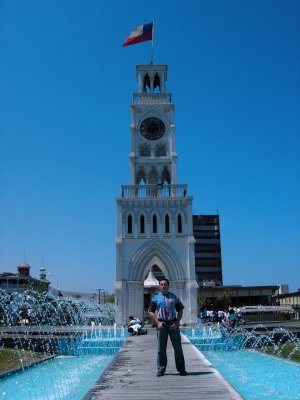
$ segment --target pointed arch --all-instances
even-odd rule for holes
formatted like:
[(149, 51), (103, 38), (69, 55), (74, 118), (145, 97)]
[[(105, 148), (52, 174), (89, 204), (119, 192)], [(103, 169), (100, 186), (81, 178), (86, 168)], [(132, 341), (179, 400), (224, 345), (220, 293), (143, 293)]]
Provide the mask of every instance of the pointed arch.
[(169, 171), (167, 167), (168, 166), (165, 166), (162, 173), (161, 180), (163, 183), (167, 182), (167, 184), (171, 184), (171, 176)]
[(152, 217), (152, 233), (156, 234), (157, 232), (158, 234), (158, 226), (157, 215), (154, 213)]
[(183, 281), (185, 278), (184, 269), (172, 248), (167, 244), (158, 240), (152, 240), (144, 244), (134, 255), (129, 265), (128, 280), (133, 281), (144, 281), (145, 278), (152, 265), (156, 264), (168, 279), (173, 281)]
[(177, 219), (177, 232), (179, 233), (183, 233), (183, 222), (182, 215), (179, 213), (178, 212)]
[(143, 91), (147, 93), (148, 92), (147, 87), (149, 90), (149, 92), (151, 88), (150, 83), (150, 78), (148, 74), (148, 73), (144, 76), (143, 87)]
[(146, 175), (144, 170), (141, 166), (136, 176), (136, 184), (140, 184), (142, 180), (143, 181), (146, 182)]
[(169, 232), (170, 234), (170, 218), (168, 213), (167, 213), (164, 218), (164, 233), (168, 234)]
[(160, 78), (157, 72), (154, 77), (153, 85), (154, 93), (155, 91), (157, 92), (161, 92), (161, 89)]
[(144, 214), (141, 214), (140, 217), (140, 234), (145, 234), (145, 218)]
[(127, 232), (128, 234), (132, 234), (133, 232), (133, 219), (131, 214), (130, 213), (127, 217)]

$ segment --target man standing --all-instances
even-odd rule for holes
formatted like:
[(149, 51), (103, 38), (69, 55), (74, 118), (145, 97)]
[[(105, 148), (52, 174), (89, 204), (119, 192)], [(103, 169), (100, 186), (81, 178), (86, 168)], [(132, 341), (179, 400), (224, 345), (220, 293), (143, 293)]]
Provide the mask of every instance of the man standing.
[(185, 370), (185, 362), (182, 349), (180, 332), (179, 327), (179, 323), (182, 317), (183, 310), (184, 306), (178, 297), (169, 291), (169, 283), (168, 279), (161, 279), (159, 282), (159, 292), (153, 298), (149, 310), (149, 314), (157, 324), (158, 353), (157, 358), (157, 365), (158, 369), (157, 376), (160, 377), (164, 375), (167, 365), (167, 356), (166, 352), (168, 337), (169, 335), (174, 349), (176, 367), (179, 374), (184, 376), (188, 374)]

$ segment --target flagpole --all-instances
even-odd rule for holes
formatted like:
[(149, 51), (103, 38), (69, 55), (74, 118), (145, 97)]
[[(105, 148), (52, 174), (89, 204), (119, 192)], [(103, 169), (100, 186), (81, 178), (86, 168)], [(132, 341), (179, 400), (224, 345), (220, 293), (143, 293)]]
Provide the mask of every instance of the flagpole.
[(150, 64), (153, 64), (153, 60), (154, 48), (154, 22), (153, 20), (152, 35), (152, 39), (151, 54), (151, 60)]

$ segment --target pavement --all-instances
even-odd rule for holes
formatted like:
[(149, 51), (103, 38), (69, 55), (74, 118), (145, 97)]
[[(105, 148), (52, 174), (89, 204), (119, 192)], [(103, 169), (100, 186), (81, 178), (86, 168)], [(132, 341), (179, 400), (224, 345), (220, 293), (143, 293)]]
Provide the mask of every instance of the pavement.
[(242, 398), (235, 390), (208, 361), (189, 341), (183, 334), (182, 343), (188, 376), (179, 376), (175, 366), (173, 349), (169, 340), (167, 351), (168, 359), (168, 366), (165, 375), (161, 377), (156, 377), (156, 354), (157, 349), (156, 328), (149, 328), (147, 335), (129, 337), (127, 341), (116, 357), (83, 400), (148, 400), (154, 398), (162, 398), (166, 396), (175, 400), (195, 400), (199, 398), (213, 400), (241, 400)]

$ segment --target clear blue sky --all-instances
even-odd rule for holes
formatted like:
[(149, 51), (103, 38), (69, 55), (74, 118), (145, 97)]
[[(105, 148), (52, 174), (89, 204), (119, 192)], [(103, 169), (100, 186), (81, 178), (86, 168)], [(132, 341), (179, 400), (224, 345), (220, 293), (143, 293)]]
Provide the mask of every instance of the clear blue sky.
[(116, 198), (120, 195), (120, 185), (129, 183), (129, 131), (131, 94), (137, 91), (135, 66), (150, 62), (151, 41), (123, 48), (122, 43), (136, 25), (155, 21), (154, 63), (169, 64), (168, 91), (172, 92), (176, 110), (175, 116), (178, 159), (178, 182), (189, 184), (189, 192), (194, 198), (194, 213), (220, 213), (224, 284), (289, 284), (292, 291), (300, 287), (300, 2), (296, 0), (169, 1), (61, 0), (42, 1), (2, 0), (0, 4), (0, 61), (1, 197), (0, 208), (1, 226), (0, 271), (15, 271), (26, 251), (26, 260), (32, 267), (32, 274), (37, 277), (44, 253), (44, 264), (54, 285), (66, 290), (95, 291), (96, 287), (112, 292), (115, 275)]

